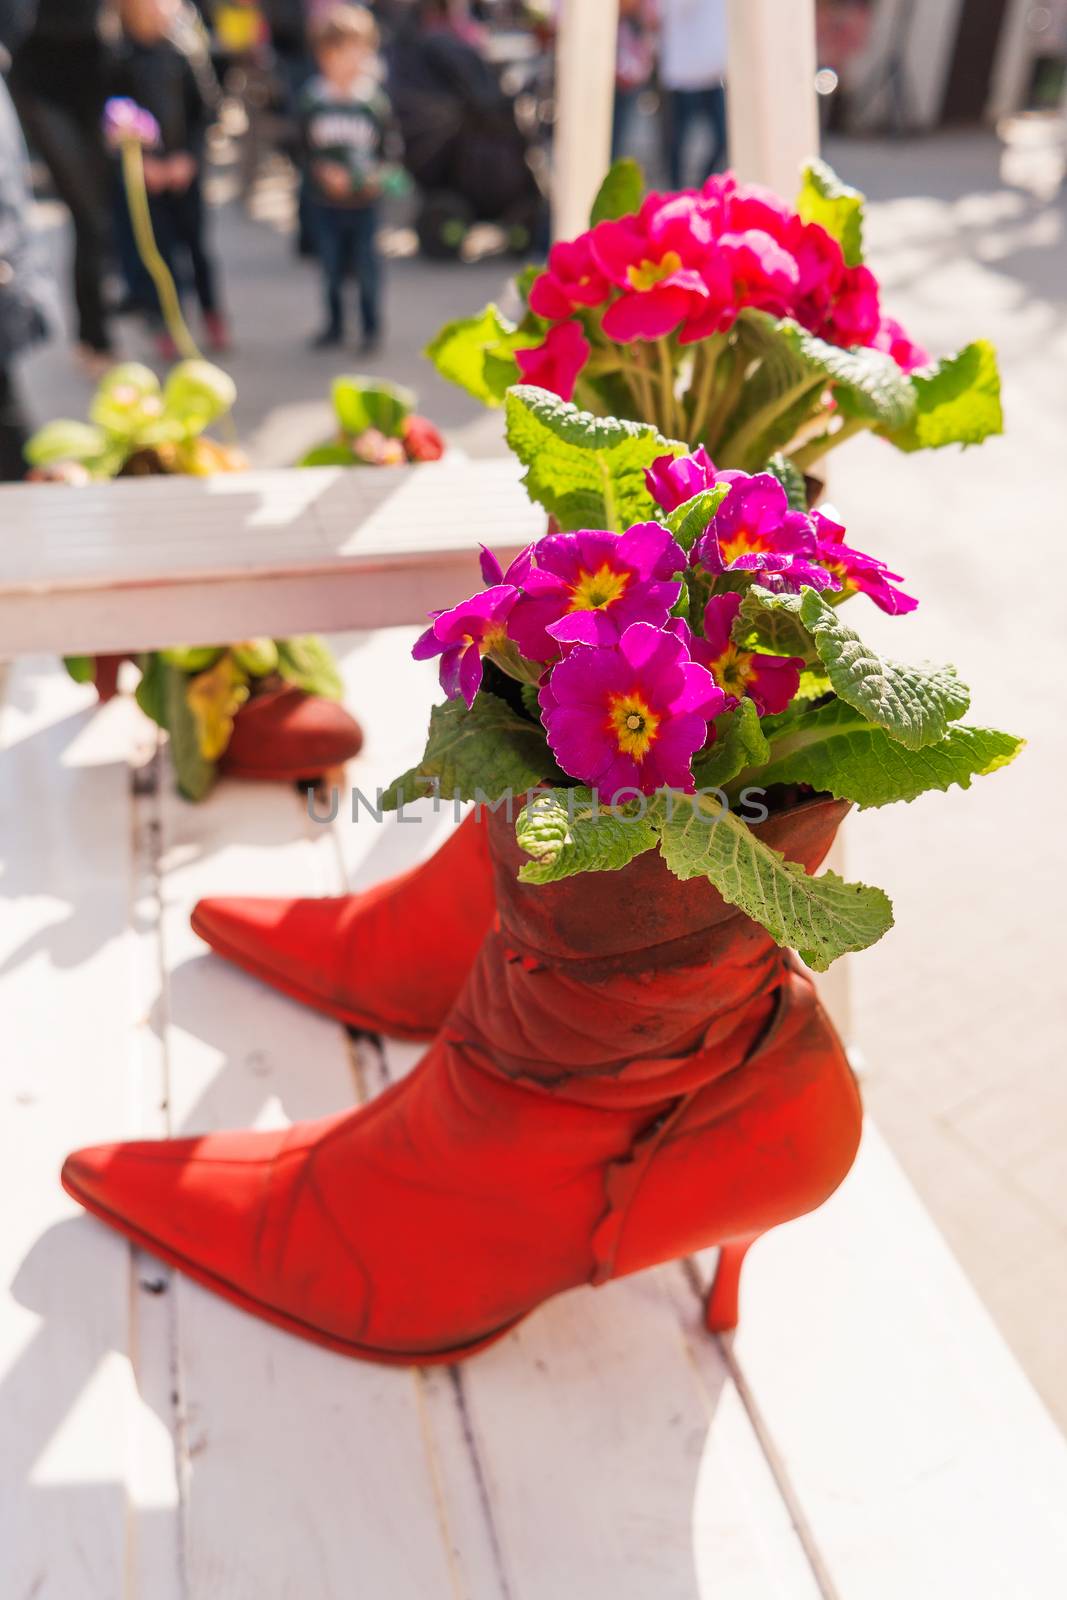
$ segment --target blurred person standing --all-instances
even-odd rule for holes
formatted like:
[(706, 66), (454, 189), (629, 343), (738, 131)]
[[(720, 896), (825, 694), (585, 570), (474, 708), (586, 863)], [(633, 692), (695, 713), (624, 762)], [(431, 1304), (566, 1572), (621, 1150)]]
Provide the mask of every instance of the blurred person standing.
[(625, 154), (629, 132), (640, 95), (649, 86), (655, 69), (659, 21), (658, 0), (620, 0), (616, 60), (616, 79), (612, 131), (612, 160)]
[[(14, 363), (23, 350), (48, 334), (54, 312), (52, 288), (34, 245), (28, 224), (29, 192), (26, 174), (26, 153), (15, 110), (5, 82), (0, 77), (0, 482), (19, 481), (25, 474), (23, 448), (29, 433), (13, 369)], [(6, 48), (0, 46), (3, 66), (8, 64)]]
[(9, 87), (26, 136), (48, 168), (57, 193), (70, 212), (74, 230), (73, 284), (80, 352), (90, 370), (100, 372), (113, 356), (104, 297), (104, 278), (108, 238), (109, 170), (101, 123), (107, 83), (108, 58), (100, 30), (102, 0), (7, 0), (8, 8), (18, 16), (13, 30), (19, 37), (13, 48)]
[(312, 18), (308, 34), (319, 72), (304, 91), (300, 113), (310, 193), (310, 217), (323, 276), (326, 322), (312, 341), (312, 349), (338, 347), (344, 339), (344, 284), (351, 272), (357, 280), (362, 323), (361, 351), (371, 353), (381, 340), (381, 269), (376, 240), (391, 111), (383, 89), (377, 25), (370, 11), (358, 5), (338, 5)]
[(675, 190), (685, 186), (687, 144), (692, 129), (703, 124), (711, 138), (711, 156), (700, 175), (700, 182), (725, 165), (727, 141), (724, 79), (727, 65), (727, 32), (725, 0), (660, 0), (661, 25), (660, 42), (660, 78), (668, 98), (668, 159), (670, 184)]
[[(210, 63), (206, 37), (196, 12), (180, 0), (120, 0), (123, 36), (114, 69), (113, 92), (131, 98), (153, 115), (160, 129), (160, 148), (143, 152), (144, 172), (153, 229), (159, 250), (179, 288), (189, 270), (202, 314), (207, 343), (218, 354), (230, 348), (228, 325), (220, 307), (216, 267), (207, 244), (202, 180), (206, 135), (216, 110), (218, 89)], [(163, 331), (153, 289), (149, 312), (163, 359), (172, 359), (176, 353), (170, 334)]]

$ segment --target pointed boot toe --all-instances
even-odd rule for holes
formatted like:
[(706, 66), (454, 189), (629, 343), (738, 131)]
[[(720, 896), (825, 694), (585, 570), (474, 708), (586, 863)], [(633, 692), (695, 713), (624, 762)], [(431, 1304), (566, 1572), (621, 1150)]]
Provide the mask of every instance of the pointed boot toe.
[(358, 894), (320, 898), (215, 897), (197, 902), (191, 917), (193, 929), (218, 954), (283, 993), (351, 1027), (411, 1040), (430, 1040), (444, 1020), (462, 986), (493, 917), (494, 901), (484, 826), (472, 815), (456, 828), (436, 854), (416, 868)]
[(308, 1236), (328, 1226), (309, 1176), (308, 1153), (342, 1118), (332, 1117), (272, 1132), (239, 1132), (169, 1140), (120, 1142), (81, 1149), (68, 1156), (62, 1171), (63, 1188), (86, 1209), (139, 1245), (247, 1311), (301, 1335), (347, 1351), (350, 1328), (361, 1321), (363, 1286), (358, 1267), (343, 1251), (319, 1251), (323, 1269), (318, 1274), (301, 1249)]
[(219, 764), (221, 771), (232, 777), (264, 781), (312, 781), (355, 756), (362, 747), (363, 735), (360, 726), (339, 703), (289, 687), (255, 696), (241, 707), (234, 719), (233, 734)]
[(218, 954), (297, 1001), (312, 1006), (352, 1026), (372, 1026), (366, 1015), (346, 1005), (340, 971), (344, 947), (343, 934), (350, 897), (293, 899), (258, 897), (222, 897), (200, 900), (191, 914), (191, 928)]

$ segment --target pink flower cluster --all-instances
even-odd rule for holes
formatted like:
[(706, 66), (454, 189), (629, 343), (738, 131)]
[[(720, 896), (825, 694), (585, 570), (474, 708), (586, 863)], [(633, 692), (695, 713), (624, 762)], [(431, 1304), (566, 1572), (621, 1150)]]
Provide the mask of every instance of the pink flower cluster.
[[(482, 551), (483, 592), (438, 615), (412, 648), (416, 659), (439, 657), (442, 688), (472, 706), (481, 686), (486, 655), (538, 687), (538, 702), (549, 745), (563, 771), (614, 800), (624, 789), (650, 795), (663, 786), (693, 792), (693, 758), (715, 739), (715, 720), (748, 697), (762, 716), (784, 711), (797, 692), (803, 660), (743, 648), (732, 638), (744, 588), (754, 581), (764, 587), (796, 591), (805, 584), (841, 594), (864, 591), (884, 610), (900, 614), (917, 602), (894, 587), (898, 579), (882, 563), (843, 544), (844, 527), (823, 514), (793, 511), (778, 480), (771, 474), (719, 473), (702, 449), (690, 457), (661, 457), (647, 473), (651, 494), (667, 512), (716, 482), (729, 482), (728, 492), (689, 554), (660, 522), (641, 522), (620, 535), (602, 529), (551, 534), (528, 547), (504, 571), (491, 551)], [(702, 595), (698, 632), (677, 612), (693, 609), (695, 594)]]
[(569, 400), (591, 348), (582, 319), (595, 312), (602, 335), (619, 344), (673, 335), (683, 347), (730, 328), (742, 308), (753, 307), (793, 319), (821, 338), (841, 346), (867, 346), (886, 351), (907, 372), (929, 360), (927, 354), (909, 340), (899, 324), (881, 314), (878, 282), (867, 266), (846, 264), (840, 244), (820, 225), (806, 221), (771, 192), (754, 185), (741, 185), (729, 174), (711, 177), (700, 191), (648, 195), (637, 213), (600, 223), (578, 237), (552, 246), (547, 267), (530, 286), (529, 308), (552, 324), (542, 345), (515, 353), (524, 381), (541, 385)]

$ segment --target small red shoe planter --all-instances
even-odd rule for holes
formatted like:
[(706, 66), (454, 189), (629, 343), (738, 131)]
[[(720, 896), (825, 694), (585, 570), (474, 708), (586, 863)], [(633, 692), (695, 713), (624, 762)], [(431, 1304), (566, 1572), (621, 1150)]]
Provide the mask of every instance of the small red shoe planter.
[[(364, 1109), (282, 1131), (98, 1146), (70, 1156), (62, 1180), (73, 1197), (128, 1236), (246, 1309), (291, 1331), (353, 1356), (399, 1364), (455, 1361), (492, 1343), (549, 1296), (585, 1283), (596, 1284), (716, 1243), (725, 1244), (722, 1277), (709, 1300), (709, 1321), (720, 1327), (733, 1321), (739, 1258), (751, 1238), (822, 1203), (848, 1172), (857, 1147), (862, 1109), (843, 1051), (807, 980), (761, 928), (724, 902), (706, 880), (678, 881), (651, 852), (621, 870), (538, 887), (518, 883), (519, 849), (503, 816), (488, 821), (499, 916), (444, 1027), (415, 1071)], [(819, 800), (772, 819), (756, 831), (810, 871), (824, 858), (847, 805)]]
[(232, 736), (219, 762), (219, 770), (227, 776), (251, 780), (312, 782), (357, 754), (364, 742), (361, 727), (339, 703), (289, 686), (252, 696), (235, 714)]
[(275, 899), (250, 897), (202, 899), (193, 909), (192, 927), (217, 953), (282, 992), (349, 1025), (403, 1039), (432, 1039), (455, 1002), (491, 922), (495, 911), (486, 827), (471, 814), (427, 862), (366, 892), (331, 898)]

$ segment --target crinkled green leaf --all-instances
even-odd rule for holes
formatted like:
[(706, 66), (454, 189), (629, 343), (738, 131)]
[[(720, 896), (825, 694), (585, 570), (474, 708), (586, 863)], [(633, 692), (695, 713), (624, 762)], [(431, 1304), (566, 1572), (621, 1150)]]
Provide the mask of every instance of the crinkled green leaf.
[(557, 781), (563, 777), (553, 760), (541, 727), (518, 715), (496, 695), (482, 690), (469, 711), (462, 699), (450, 700), (433, 708), (426, 746), (420, 762), (390, 785), (382, 799), (386, 810), (427, 797), (436, 787), (444, 798), (493, 802), (510, 792), (518, 799), (544, 780)]
[(812, 160), (803, 170), (802, 185), (797, 202), (797, 210), (803, 221), (816, 223), (840, 243), (846, 263), (852, 267), (863, 262), (863, 212), (865, 197), (861, 192), (843, 183), (828, 164), (820, 160)]
[(516, 819), (516, 834), (519, 845), (532, 859), (520, 868), (519, 877), (522, 882), (541, 884), (555, 881), (581, 872), (617, 870), (656, 845), (659, 833), (653, 805), (637, 800), (613, 810), (595, 804), (589, 788), (545, 790), (533, 796)]
[(732, 632), (733, 642), (748, 648), (757, 647), (771, 654), (809, 658), (814, 652), (813, 641), (800, 619), (800, 596), (793, 594), (776, 594), (752, 584), (743, 595)]
[(722, 787), (747, 767), (762, 765), (768, 758), (769, 746), (761, 728), (759, 716), (753, 701), (745, 697), (736, 708), (718, 719), (716, 725), (716, 739), (709, 752), (694, 764), (694, 776), (698, 789)]
[(308, 693), (335, 700), (343, 698), (344, 685), (332, 653), (323, 639), (315, 634), (276, 640), (278, 660), (277, 670), (283, 678)]
[(760, 776), (762, 784), (802, 783), (865, 808), (913, 799), (931, 789), (946, 790), (954, 784), (968, 789), (974, 777), (990, 773), (1012, 761), (1026, 741), (1000, 731), (954, 724), (941, 739), (912, 751), (880, 728), (869, 725), (857, 710), (836, 699), (797, 718), (788, 734), (772, 747), (772, 758)]
[(612, 220), (637, 211), (641, 203), (644, 189), (644, 179), (641, 167), (632, 158), (626, 157), (614, 162), (602, 182), (593, 203), (590, 215), (590, 228), (603, 220)]
[(686, 446), (666, 439), (649, 424), (595, 416), (535, 386), (521, 385), (509, 390), (506, 401), (506, 430), (509, 446), (527, 468), (524, 480), (529, 496), (557, 517), (562, 529), (603, 528), (622, 532), (633, 523), (656, 518), (658, 511), (645, 483), (645, 470), (658, 456), (685, 454)]
[(719, 506), (729, 491), (729, 483), (718, 483), (710, 489), (702, 490), (661, 519), (671, 531), (682, 548), (689, 551), (704, 532)]
[(964, 714), (969, 704), (969, 692), (951, 665), (908, 665), (881, 657), (841, 620), (841, 614), (812, 589), (805, 588), (800, 597), (799, 617), (812, 637), (835, 693), (912, 751), (941, 740), (951, 723)]
[(415, 407), (415, 395), (411, 390), (383, 379), (358, 375), (340, 375), (333, 381), (331, 392), (333, 407), (340, 426), (345, 433), (355, 437), (374, 427), (388, 437), (399, 437), (405, 420)]
[(1000, 398), (1000, 379), (994, 347), (986, 340), (970, 343), (958, 352), (912, 374), (911, 381), (915, 399), (914, 414), (903, 427), (887, 426), (881, 429), (898, 448), (910, 452), (925, 448), (940, 448), (950, 444), (975, 444), (1003, 430), (1003, 417)]
[(516, 349), (534, 347), (543, 341), (543, 333), (538, 329), (519, 329), (502, 314), (494, 303), (476, 315), (452, 321), (441, 328), (424, 352), (444, 378), (460, 386), (486, 406), (497, 406), (503, 403), (507, 389), (518, 381), (519, 371), (513, 355)]
[(760, 840), (742, 819), (708, 796), (691, 801), (675, 795), (672, 815), (664, 816), (660, 847), (670, 870), (682, 879), (707, 876), (723, 897), (765, 928), (778, 945), (794, 949), (815, 971), (823, 971), (840, 955), (872, 946), (893, 924), (892, 905), (882, 890), (859, 883), (848, 883), (829, 870), (816, 878)]
[(808, 511), (808, 499), (807, 486), (803, 472), (794, 463), (790, 458), (776, 452), (766, 463), (766, 470), (776, 477), (785, 490), (790, 509), (803, 512)]

